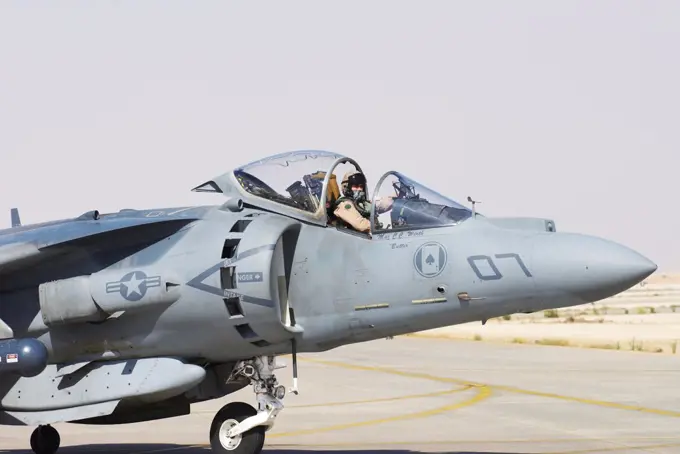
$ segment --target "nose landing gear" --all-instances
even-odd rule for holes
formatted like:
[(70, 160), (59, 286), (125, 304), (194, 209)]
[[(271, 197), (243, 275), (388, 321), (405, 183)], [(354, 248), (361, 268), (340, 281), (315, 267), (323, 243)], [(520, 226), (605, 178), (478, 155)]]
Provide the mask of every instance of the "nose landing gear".
[(239, 376), (247, 377), (253, 386), (258, 404), (258, 410), (246, 403), (236, 402), (227, 404), (215, 415), (210, 430), (210, 440), (212, 451), (217, 454), (259, 454), (263, 447), (265, 439), (265, 432), (272, 428), (276, 417), (284, 407), (282, 401), (286, 392), (285, 387), (278, 383), (273, 371), (281, 367), (276, 364), (276, 356), (263, 356), (239, 363), (234, 370), (231, 378)]
[(213, 453), (248, 454), (255, 454), (260, 452), (263, 448), (265, 437), (265, 426), (257, 426), (235, 435), (231, 435), (230, 431), (235, 428), (246, 419), (256, 416), (258, 412), (251, 406), (245, 403), (239, 402), (234, 402), (226, 405), (216, 414), (211, 425), (210, 432), (210, 442)]

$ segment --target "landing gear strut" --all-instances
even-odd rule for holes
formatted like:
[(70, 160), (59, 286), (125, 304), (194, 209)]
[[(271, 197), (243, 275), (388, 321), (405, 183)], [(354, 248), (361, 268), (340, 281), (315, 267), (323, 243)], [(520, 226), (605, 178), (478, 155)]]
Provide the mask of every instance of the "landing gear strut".
[(235, 368), (230, 379), (239, 376), (247, 377), (255, 390), (258, 405), (257, 409), (247, 404), (240, 402), (230, 403), (224, 406), (214, 417), (210, 430), (210, 441), (213, 452), (221, 454), (259, 454), (263, 447), (265, 438), (265, 432), (272, 428), (276, 417), (283, 408), (282, 400), (286, 393), (285, 387), (279, 384), (273, 372), (277, 368), (285, 367), (276, 365), (276, 356), (264, 356), (240, 362)]
[(56, 453), (60, 445), (60, 436), (57, 430), (49, 425), (39, 425), (33, 432), (30, 438), (30, 444), (32, 449), (35, 454), (52, 454)]

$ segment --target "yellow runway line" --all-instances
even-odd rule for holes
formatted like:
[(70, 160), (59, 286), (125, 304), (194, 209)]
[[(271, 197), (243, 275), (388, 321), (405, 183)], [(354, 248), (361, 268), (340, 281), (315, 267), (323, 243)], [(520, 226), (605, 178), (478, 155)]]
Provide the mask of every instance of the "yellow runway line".
[(348, 429), (349, 428), (373, 426), (385, 423), (410, 419), (414, 419), (423, 418), (474, 405), (490, 397), (492, 391), (487, 387), (475, 387), (476, 395), (469, 399), (429, 410), (411, 413), (405, 413), (389, 417), (328, 426), (311, 429), (267, 434), (267, 438), (273, 438), (311, 434)]
[(341, 362), (305, 358), (303, 359), (298, 360), (314, 363), (338, 367), (348, 369), (380, 372), (407, 377), (424, 379), (441, 382), (461, 384), (469, 384), (475, 386), (482, 386), (513, 393), (536, 396), (610, 408), (673, 417), (680, 417), (680, 411), (657, 409), (634, 405), (568, 396), (558, 394), (527, 390), (515, 387), (496, 385), (481, 383), (470, 383), (466, 381), (454, 378), (440, 377), (422, 373), (406, 372), (385, 367), (375, 366), (364, 366)]
[(347, 405), (366, 404), (414, 399), (440, 396), (447, 395), (467, 390), (471, 388), (471, 386), (461, 386), (463, 387), (428, 393), (415, 394), (384, 398), (350, 401), (343, 401), (291, 406), (286, 406), (286, 408), (310, 408), (317, 407), (338, 406)]

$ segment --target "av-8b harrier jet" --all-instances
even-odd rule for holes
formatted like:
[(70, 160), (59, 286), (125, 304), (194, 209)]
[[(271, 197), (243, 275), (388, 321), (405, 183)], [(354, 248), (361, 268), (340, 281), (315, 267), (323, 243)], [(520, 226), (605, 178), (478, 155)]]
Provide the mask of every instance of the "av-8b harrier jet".
[[(197, 187), (193, 191), (218, 193), (221, 205), (140, 210), (128, 209), (106, 215), (94, 210), (72, 219), (22, 226), (17, 211), (12, 212), (12, 228), (0, 231), (0, 424), (37, 426), (29, 442), (36, 454), (54, 454), (61, 442), (53, 423), (114, 424), (138, 422), (189, 414), (190, 404), (222, 397), (252, 384), (258, 404), (229, 403), (216, 414), (207, 434), (214, 453), (257, 454), (281, 409), (285, 393), (297, 393), (297, 353), (326, 351), (340, 346), (511, 314), (577, 305), (604, 299), (635, 285), (656, 270), (656, 265), (632, 250), (602, 238), (557, 232), (554, 220), (535, 218), (502, 218), (485, 216), (444, 196), (393, 170), (380, 177), (373, 193), (369, 232), (358, 232), (338, 221), (334, 207), (345, 194), (343, 175), (362, 169), (354, 159), (328, 152), (296, 151), (266, 158), (225, 173)], [(276, 380), (277, 356), (289, 354), (293, 357), (293, 388), (288, 390)]]

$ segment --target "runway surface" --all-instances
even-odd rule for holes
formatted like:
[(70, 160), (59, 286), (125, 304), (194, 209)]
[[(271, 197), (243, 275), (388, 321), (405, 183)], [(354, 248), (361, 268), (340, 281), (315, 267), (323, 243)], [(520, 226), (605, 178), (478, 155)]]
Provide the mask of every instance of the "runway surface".
[[(632, 352), (412, 338), (399, 338), (349, 346), (325, 353), (300, 355), (299, 372), (300, 396), (288, 395), (284, 401), (286, 407), (266, 439), (265, 452), (287, 454), (302, 450), (362, 453), (377, 451), (399, 454), (413, 452), (489, 453), (680, 453), (680, 357)], [(208, 454), (207, 431), (215, 412), (227, 402), (239, 400), (254, 404), (254, 395), (250, 387), (226, 398), (194, 406), (191, 416), (138, 424), (115, 426), (56, 425), (63, 439), (59, 454), (76, 453), (149, 454), (153, 453)], [(0, 427), (0, 453), (26, 454), (32, 428)], [(279, 381), (288, 386), (292, 383), (290, 361), (288, 368), (278, 370)]]

